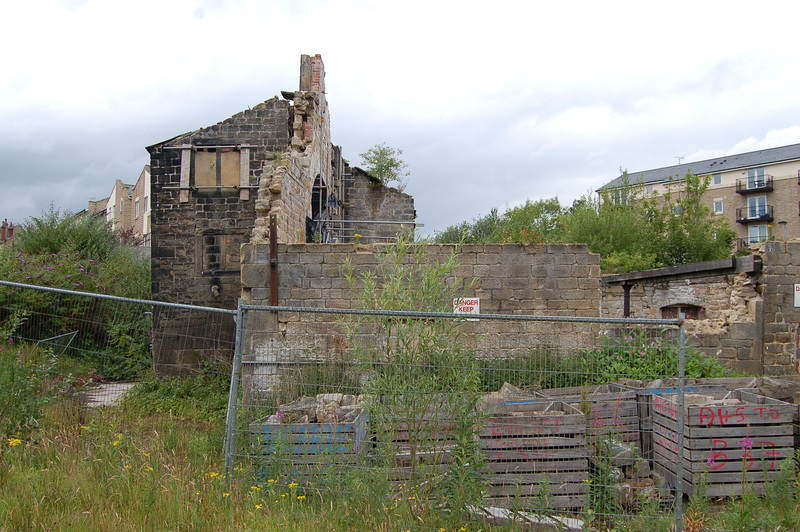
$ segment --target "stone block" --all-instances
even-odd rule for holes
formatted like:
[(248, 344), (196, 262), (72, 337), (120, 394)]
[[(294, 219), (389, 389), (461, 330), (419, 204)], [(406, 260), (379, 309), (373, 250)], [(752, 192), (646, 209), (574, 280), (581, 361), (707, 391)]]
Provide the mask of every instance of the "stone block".
[(241, 282), (243, 287), (264, 287), (269, 285), (269, 268), (263, 265), (243, 264), (241, 267)]
[(730, 339), (736, 340), (753, 339), (756, 335), (756, 324), (748, 322), (735, 322), (730, 324)]

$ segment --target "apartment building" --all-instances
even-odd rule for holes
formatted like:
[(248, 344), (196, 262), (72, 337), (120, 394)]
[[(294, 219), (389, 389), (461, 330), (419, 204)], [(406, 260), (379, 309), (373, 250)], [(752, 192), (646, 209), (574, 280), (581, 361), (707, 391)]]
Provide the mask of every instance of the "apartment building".
[[(785, 146), (732, 155), (649, 170), (632, 172), (626, 176), (629, 183), (643, 186), (647, 195), (657, 193), (662, 195), (669, 189), (680, 191), (680, 182), (688, 172), (710, 179), (710, 186), (703, 199), (716, 215), (725, 217), (737, 234), (739, 248), (771, 239), (779, 240), (800, 238), (800, 144)], [(597, 191), (622, 187), (625, 181), (625, 176), (621, 175)]]
[(109, 197), (95, 201), (89, 201), (86, 213), (91, 216), (104, 216), (106, 221), (110, 223), (114, 231), (119, 232), (127, 236), (140, 246), (149, 247), (151, 242), (150, 167), (145, 164), (135, 184), (127, 184), (118, 179), (116, 180)]

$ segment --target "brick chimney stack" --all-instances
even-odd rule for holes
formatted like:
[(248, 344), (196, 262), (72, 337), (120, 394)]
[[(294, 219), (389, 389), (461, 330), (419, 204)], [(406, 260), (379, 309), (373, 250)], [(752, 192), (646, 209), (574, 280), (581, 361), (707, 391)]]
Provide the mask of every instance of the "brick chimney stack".
[(8, 223), (7, 219), (5, 219), (0, 227), (0, 242), (5, 242), (7, 239), (7, 233)]

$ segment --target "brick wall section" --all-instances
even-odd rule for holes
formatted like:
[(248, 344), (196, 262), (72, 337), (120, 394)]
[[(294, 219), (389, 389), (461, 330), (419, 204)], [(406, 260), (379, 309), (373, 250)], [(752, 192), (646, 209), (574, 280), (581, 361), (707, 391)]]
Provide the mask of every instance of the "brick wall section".
[[(761, 258), (763, 264), (761, 272), (702, 275), (687, 275), (666, 279), (652, 279), (637, 281), (631, 292), (631, 315), (635, 318), (660, 318), (662, 306), (689, 304), (704, 308), (705, 319), (686, 321), (687, 343), (710, 355), (715, 356), (732, 369), (755, 375), (776, 375), (797, 372), (800, 308), (794, 308), (794, 283), (800, 283), (800, 242), (790, 242), (769, 242), (754, 246), (755, 254)], [(601, 287), (602, 317), (622, 317), (623, 291), (619, 284)]]
[(344, 182), (344, 188), (342, 197), (347, 203), (344, 214), (345, 220), (409, 222), (407, 224), (385, 223), (346, 223), (344, 234), (347, 238), (359, 233), (359, 243), (381, 243), (396, 237), (397, 233), (403, 230), (413, 230), (416, 213), (413, 197), (394, 188), (375, 186), (375, 181), (365, 172), (359, 168), (348, 168), (350, 175)]

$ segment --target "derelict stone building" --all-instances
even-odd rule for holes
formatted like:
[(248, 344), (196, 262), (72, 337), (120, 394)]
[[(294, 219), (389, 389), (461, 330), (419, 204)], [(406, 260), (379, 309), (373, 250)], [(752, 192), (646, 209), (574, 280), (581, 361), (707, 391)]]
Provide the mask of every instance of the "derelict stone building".
[[(151, 159), (152, 207), (152, 292), (154, 300), (234, 309), (241, 294), (240, 251), (242, 244), (268, 241), (271, 219), (279, 242), (288, 243), (351, 241), (357, 232), (361, 242), (375, 242), (391, 237), (401, 228), (413, 228), (415, 216), (413, 198), (394, 189), (379, 186), (372, 177), (343, 161), (340, 149), (331, 143), (330, 115), (326, 99), (324, 67), (320, 56), (302, 55), (299, 89), (274, 97), (213, 126), (186, 133), (148, 147)], [(196, 369), (203, 359), (229, 355), (228, 344), (194, 345), (183, 336), (179, 343), (168, 333), (172, 322), (186, 334), (186, 316), (161, 312), (155, 315), (156, 330), (168, 332), (154, 339), (154, 359), (157, 370), (165, 374)], [(206, 316), (189, 326), (203, 332), (218, 329), (220, 337), (233, 339), (234, 325), (230, 317), (210, 325)]]

